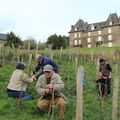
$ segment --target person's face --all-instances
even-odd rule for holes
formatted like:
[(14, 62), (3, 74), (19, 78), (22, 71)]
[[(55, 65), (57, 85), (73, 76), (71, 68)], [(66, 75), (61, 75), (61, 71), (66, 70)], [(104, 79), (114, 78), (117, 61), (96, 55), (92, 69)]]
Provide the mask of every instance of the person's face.
[(105, 65), (105, 61), (104, 61), (99, 64), (104, 65)]
[(51, 78), (51, 77), (53, 73), (53, 71), (45, 71), (44, 74), (45, 72), (45, 76), (47, 79)]
[(42, 59), (43, 58), (36, 58), (36, 62), (39, 63), (41, 63)]

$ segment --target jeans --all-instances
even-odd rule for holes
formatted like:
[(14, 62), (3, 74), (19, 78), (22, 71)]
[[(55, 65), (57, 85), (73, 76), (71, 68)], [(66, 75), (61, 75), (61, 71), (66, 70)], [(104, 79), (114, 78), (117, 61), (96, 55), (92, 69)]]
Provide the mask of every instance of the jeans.
[(17, 91), (9, 90), (8, 88), (7, 93), (9, 97), (18, 98), (23, 98), (21, 99), (26, 101), (27, 100), (31, 100), (32, 98), (32, 96), (26, 92), (22, 91)]

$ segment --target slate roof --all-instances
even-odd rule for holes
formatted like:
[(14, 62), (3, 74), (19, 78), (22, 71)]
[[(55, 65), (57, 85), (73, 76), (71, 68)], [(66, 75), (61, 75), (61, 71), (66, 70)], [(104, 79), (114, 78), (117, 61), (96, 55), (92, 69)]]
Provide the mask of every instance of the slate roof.
[[(89, 24), (86, 22), (85, 22), (81, 19), (78, 20), (76, 24), (71, 26), (71, 28), (70, 32), (81, 31), (87, 32), (90, 31), (99, 30), (103, 28), (104, 27), (110, 26), (110, 22), (112, 22), (112, 25), (120, 25), (120, 17), (118, 17), (116, 13), (113, 13), (109, 15), (106, 21), (95, 23)], [(94, 30), (91, 29), (92, 25), (94, 28)]]
[(7, 35), (5, 34), (1, 34), (0, 32), (0, 40), (6, 41), (7, 39)]

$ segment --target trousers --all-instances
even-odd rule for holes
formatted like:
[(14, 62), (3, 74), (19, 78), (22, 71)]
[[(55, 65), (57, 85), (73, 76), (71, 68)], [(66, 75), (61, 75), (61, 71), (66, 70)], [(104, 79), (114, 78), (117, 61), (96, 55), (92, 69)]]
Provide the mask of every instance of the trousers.
[[(99, 79), (96, 81), (97, 85), (97, 89), (99, 86), (99, 82), (101, 86), (101, 90), (100, 88), (102, 96), (106, 95), (104, 94), (107, 93), (107, 95), (109, 95), (111, 91), (111, 78), (107, 78), (107, 79), (102, 78), (100, 79)], [(106, 91), (106, 90), (107, 90), (108, 91)], [(100, 94), (100, 93), (99, 92), (99, 94)]]
[[(55, 97), (54, 101), (54, 105), (57, 105), (58, 107), (58, 113), (60, 118), (64, 118), (64, 116), (66, 108), (66, 101), (61, 97)], [(51, 105), (52, 103), (53, 105), (53, 101), (50, 99), (51, 100), (47, 99), (43, 98), (44, 99), (39, 100), (37, 104), (37, 106), (39, 109), (44, 111), (49, 112), (49, 111), (51, 108), (50, 109)]]
[(23, 92), (19, 91), (15, 91), (7, 89), (7, 93), (9, 97), (18, 98), (23, 98), (21, 99), (26, 101), (27, 100), (31, 100), (32, 98), (32, 97), (29, 93), (22, 91)]

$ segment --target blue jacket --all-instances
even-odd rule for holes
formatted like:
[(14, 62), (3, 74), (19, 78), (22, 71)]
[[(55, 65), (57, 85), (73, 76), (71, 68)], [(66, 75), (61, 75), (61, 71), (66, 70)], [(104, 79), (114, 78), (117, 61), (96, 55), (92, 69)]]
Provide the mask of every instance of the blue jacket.
[(50, 64), (52, 66), (55, 73), (58, 73), (58, 65), (52, 61), (49, 57), (43, 56), (42, 62), (37, 64), (36, 69), (35, 67), (35, 72), (38, 72), (40, 69), (40, 73), (36, 76), (37, 80), (41, 74), (42, 75), (44, 73), (43, 70), (44, 66), (48, 64)]

